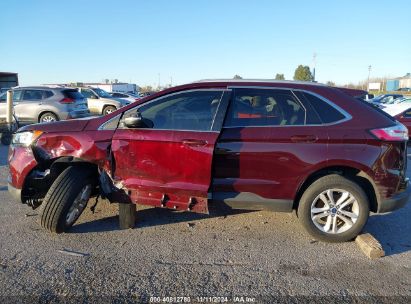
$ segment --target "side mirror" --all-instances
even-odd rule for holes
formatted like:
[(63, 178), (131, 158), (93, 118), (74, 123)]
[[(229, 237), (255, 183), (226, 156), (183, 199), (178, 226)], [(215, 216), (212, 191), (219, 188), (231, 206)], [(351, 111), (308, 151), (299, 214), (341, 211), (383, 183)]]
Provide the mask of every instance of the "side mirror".
[(137, 112), (136, 113), (130, 116), (125, 118), (124, 123), (127, 128), (139, 128), (146, 127), (146, 125), (141, 115), (141, 113)]
[(97, 99), (99, 98), (95, 95), (91, 95), (90, 98), (91, 99)]

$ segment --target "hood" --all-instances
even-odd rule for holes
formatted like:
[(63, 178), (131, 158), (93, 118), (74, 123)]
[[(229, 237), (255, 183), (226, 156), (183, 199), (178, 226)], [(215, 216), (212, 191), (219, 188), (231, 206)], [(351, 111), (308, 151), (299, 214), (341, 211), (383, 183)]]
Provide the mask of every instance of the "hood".
[(69, 120), (50, 123), (45, 123), (33, 124), (20, 128), (17, 132), (38, 130), (49, 133), (60, 132), (79, 132), (84, 130), (87, 125), (94, 117), (88, 117), (86, 118)]

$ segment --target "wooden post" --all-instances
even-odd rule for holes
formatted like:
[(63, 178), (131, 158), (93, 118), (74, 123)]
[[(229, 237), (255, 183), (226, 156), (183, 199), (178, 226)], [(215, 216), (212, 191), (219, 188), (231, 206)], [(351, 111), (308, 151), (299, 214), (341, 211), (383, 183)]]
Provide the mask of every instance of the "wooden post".
[(12, 127), (14, 126), (13, 122), (13, 92), (12, 90), (8, 90), (6, 96), (6, 128), (2, 128), (2, 132), (0, 140), (3, 145), (10, 145), (10, 144), (12, 140), (12, 133), (17, 129)]
[(120, 203), (119, 206), (119, 223), (120, 229), (132, 229), (135, 227), (136, 215), (136, 205), (134, 204), (124, 204)]
[(6, 122), (8, 126), (9, 131), (11, 131), (12, 127), (13, 119), (13, 92), (12, 90), (8, 90), (7, 93), (7, 97), (6, 102), (7, 100), (6, 115)]

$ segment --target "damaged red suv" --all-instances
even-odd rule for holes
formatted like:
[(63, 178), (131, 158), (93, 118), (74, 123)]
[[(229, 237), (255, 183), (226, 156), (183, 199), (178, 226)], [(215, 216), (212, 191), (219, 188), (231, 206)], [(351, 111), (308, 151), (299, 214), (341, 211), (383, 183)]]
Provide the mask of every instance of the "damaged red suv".
[(76, 120), (27, 126), (15, 133), (9, 153), (9, 192), (18, 200), (35, 208), (41, 207), (41, 226), (52, 232), (64, 232), (72, 226), (84, 209), (90, 197), (99, 194), (115, 203), (152, 205), (158, 207), (207, 213), (209, 202), (223, 203), (233, 208), (290, 212), (297, 210), (299, 219), (307, 231), (317, 239), (334, 242), (350, 240), (358, 234), (366, 223), (370, 212), (387, 212), (404, 206), (410, 195), (406, 170), (408, 132), (404, 126), (382, 112), (354, 98), (349, 90), (311, 83), (237, 80), (233, 81), (205, 81), (174, 87), (143, 99), (103, 117), (86, 120)]

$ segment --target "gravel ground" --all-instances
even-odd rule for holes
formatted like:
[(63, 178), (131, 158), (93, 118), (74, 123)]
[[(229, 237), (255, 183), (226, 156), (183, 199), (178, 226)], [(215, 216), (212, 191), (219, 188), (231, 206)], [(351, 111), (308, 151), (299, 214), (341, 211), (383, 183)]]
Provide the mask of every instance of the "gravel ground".
[[(80, 302), (149, 302), (160, 302), (218, 302), (242, 300), (255, 303), (280, 301), (291, 302), (312, 300), (327, 303), (331, 301), (349, 302), (355, 300), (379, 301), (389, 303), (411, 302), (411, 204), (393, 214), (373, 215), (364, 230), (372, 233), (382, 244), (387, 256), (377, 260), (368, 260), (354, 242), (335, 244), (316, 242), (305, 233), (294, 214), (287, 214), (264, 212), (235, 212), (215, 206), (209, 216), (158, 209), (139, 207), (137, 227), (133, 230), (118, 230), (117, 206), (101, 200), (94, 215), (87, 209), (69, 234), (52, 235), (39, 227), (37, 211), (23, 205), (12, 202), (7, 191), (6, 147), (0, 146), (0, 302), (57, 302), (61, 301)], [(411, 176), (411, 167), (407, 174)]]

